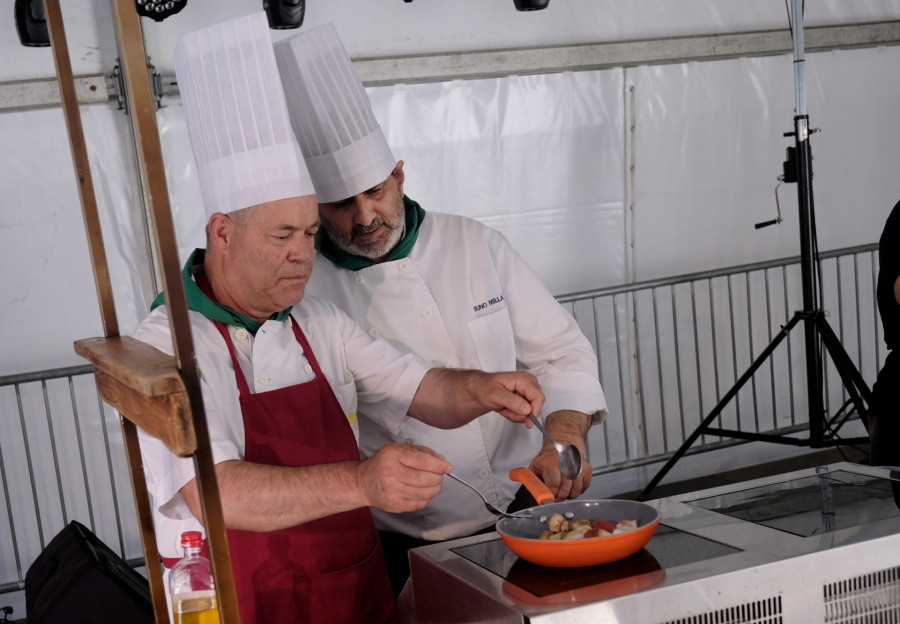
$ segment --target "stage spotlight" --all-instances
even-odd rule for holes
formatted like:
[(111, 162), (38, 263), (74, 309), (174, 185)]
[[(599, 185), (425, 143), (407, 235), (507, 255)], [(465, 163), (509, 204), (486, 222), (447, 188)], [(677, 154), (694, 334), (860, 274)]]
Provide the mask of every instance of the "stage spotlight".
[(515, 7), (519, 11), (526, 11), (541, 10), (547, 8), (550, 0), (514, 0)]
[(188, 0), (136, 0), (137, 9), (138, 15), (148, 17), (156, 21), (161, 21), (172, 15), (177, 13), (183, 9)]
[(15, 0), (14, 7), (14, 14), (17, 31), (21, 45), (29, 47), (50, 47), (49, 34), (42, 0)]
[(263, 7), (266, 13), (268, 20), (270, 29), (295, 29), (300, 27), (303, 22), (305, 11), (305, 0), (263, 0)]

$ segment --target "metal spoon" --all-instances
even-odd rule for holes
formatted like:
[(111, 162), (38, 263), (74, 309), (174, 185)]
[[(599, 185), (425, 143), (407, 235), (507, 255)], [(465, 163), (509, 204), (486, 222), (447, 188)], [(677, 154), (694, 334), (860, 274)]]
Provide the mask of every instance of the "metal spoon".
[(489, 503), (482, 493), (476, 488), (470, 484), (451, 473), (446, 475), (471, 489), (478, 494), (478, 495), (482, 500), (487, 510), (498, 517), (507, 518), (514, 518), (518, 517), (501, 510)]
[(541, 432), (547, 440), (551, 442), (556, 449), (559, 455), (558, 464), (561, 474), (568, 479), (573, 480), (580, 474), (582, 461), (579, 450), (574, 445), (564, 445), (555, 440), (546, 430), (540, 421), (532, 414), (528, 414), (534, 424)]

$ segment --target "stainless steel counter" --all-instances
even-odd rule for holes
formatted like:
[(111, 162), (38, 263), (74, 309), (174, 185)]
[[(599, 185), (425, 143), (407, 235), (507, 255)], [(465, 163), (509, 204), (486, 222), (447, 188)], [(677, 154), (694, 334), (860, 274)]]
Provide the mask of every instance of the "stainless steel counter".
[(524, 562), (509, 551), (495, 533), (437, 544), (410, 551), (415, 620), (422, 623), (626, 622), (640, 624), (728, 622), (733, 623), (818, 622), (851, 623), (900, 622), (900, 513), (891, 492), (892, 472), (848, 463), (840, 463), (649, 502), (661, 511), (662, 524), (644, 550), (620, 562), (587, 568), (547, 568)]

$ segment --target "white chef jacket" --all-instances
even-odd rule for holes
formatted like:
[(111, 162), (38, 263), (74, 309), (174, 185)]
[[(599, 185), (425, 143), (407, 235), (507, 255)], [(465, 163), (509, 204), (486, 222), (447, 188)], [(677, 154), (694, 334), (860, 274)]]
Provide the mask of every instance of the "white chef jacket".
[[(403, 352), (418, 354), (433, 366), (481, 369), (489, 372), (525, 370), (536, 375), (546, 396), (544, 415), (564, 408), (594, 415), (595, 424), (606, 415), (606, 402), (599, 382), (597, 356), (570, 314), (557, 302), (502, 234), (470, 218), (428, 211), (408, 257), (353, 271), (340, 268), (318, 254), (307, 292), (335, 302), (373, 336), (385, 338)], [(528, 466), (541, 447), (541, 433), (491, 413), (455, 430), (441, 430), (407, 418), (396, 432), (384, 427), (377, 415), (360, 408), (360, 449), (367, 457), (389, 441), (411, 442), (433, 448), (454, 465), (454, 473), (479, 489), (496, 507), (507, 508), (520, 485), (507, 477), (511, 467)], [(396, 514), (372, 510), (379, 528), (403, 533), (420, 539), (441, 540), (465, 536), (491, 525), (496, 520), (472, 491), (446, 478), (441, 493), (422, 511)]]
[[(428, 368), (420, 359), (402, 354), (385, 341), (374, 340), (331, 303), (306, 296), (284, 321), (268, 320), (254, 335), (242, 328), (229, 326), (237, 357), (252, 393), (266, 392), (312, 380), (315, 374), (291, 328), (293, 321), (299, 323), (325, 376), (329, 382), (357, 437), (356, 406), (364, 407), (372, 420), (388, 431), (397, 431)], [(233, 365), (225, 342), (213, 322), (198, 312), (190, 311), (190, 316), (194, 345), (201, 376), (201, 386), (214, 462), (244, 458), (244, 429)], [(195, 476), (192, 458), (177, 458), (157, 439), (139, 432), (148, 489), (151, 496), (160, 554), (165, 557), (181, 557), (180, 535), (183, 531), (203, 529), (192, 515), (179, 493), (180, 488)], [(138, 328), (134, 337), (171, 354), (173, 350), (166, 306), (161, 306), (153, 311)]]

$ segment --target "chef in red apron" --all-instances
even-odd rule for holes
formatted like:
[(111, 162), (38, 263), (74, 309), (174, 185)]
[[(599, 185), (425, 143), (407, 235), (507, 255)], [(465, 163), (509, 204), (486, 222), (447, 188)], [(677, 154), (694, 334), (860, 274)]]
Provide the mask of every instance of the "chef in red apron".
[[(242, 622), (392, 622), (397, 616), (369, 507), (395, 512), (420, 509), (441, 490), (442, 477), (453, 469), (444, 458), (425, 448), (395, 443), (360, 462), (355, 417), (358, 405), (373, 413), (379, 425), (394, 431), (409, 416), (443, 428), (457, 427), (492, 409), (521, 424), (542, 407), (543, 396), (534, 378), (526, 373), (497, 373), (429, 368), (425, 362), (369, 335), (332, 304), (302, 295), (312, 270), (315, 234), (319, 225), (317, 203), (302, 157), (290, 129), (265, 16), (262, 12), (190, 33), (179, 42), (174, 61), (207, 219), (207, 249), (193, 252), (183, 272), (211, 442), (225, 518)], [(141, 434), (141, 444), (161, 555), (176, 558), (179, 533), (199, 528), (200, 504), (191, 460), (172, 456), (157, 439)], [(166, 305), (161, 297), (134, 336), (171, 354), (172, 349)]]

